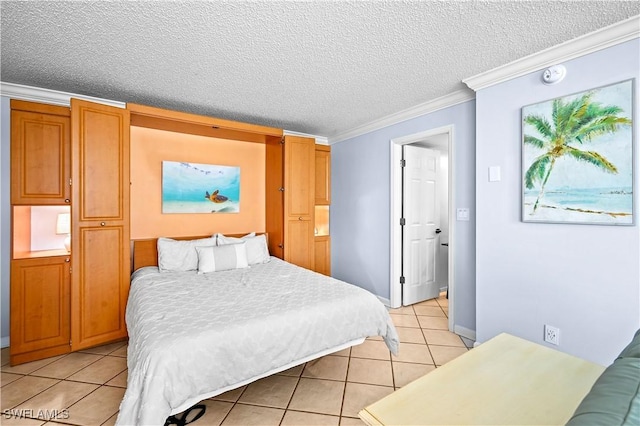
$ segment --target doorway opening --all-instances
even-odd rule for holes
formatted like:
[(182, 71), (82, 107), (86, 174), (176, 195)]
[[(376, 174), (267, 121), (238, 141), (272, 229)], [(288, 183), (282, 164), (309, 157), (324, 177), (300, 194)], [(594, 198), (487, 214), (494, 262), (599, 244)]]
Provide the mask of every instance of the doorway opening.
[[(455, 279), (453, 262), (455, 250), (455, 221), (454, 202), (455, 198), (453, 126), (450, 125), (390, 140), (391, 162), (390, 191), (391, 195), (390, 254), (390, 306), (396, 308), (403, 305), (403, 286), (407, 286), (403, 273), (411, 259), (405, 260), (403, 269), (403, 227), (400, 223), (403, 218), (403, 205), (407, 205), (403, 200), (403, 170), (403, 146), (409, 146), (429, 149), (438, 152), (443, 160), (441, 164), (446, 170), (445, 178), (446, 182), (446, 212), (440, 218), (440, 227), (442, 231), (435, 240), (434, 246), (444, 258), (436, 268), (440, 265), (439, 281), (443, 276), (447, 283), (447, 291), (449, 300), (448, 327), (450, 331), (454, 331), (455, 305)], [(446, 262), (446, 271), (441, 271)], [(436, 256), (437, 263), (440, 256)]]

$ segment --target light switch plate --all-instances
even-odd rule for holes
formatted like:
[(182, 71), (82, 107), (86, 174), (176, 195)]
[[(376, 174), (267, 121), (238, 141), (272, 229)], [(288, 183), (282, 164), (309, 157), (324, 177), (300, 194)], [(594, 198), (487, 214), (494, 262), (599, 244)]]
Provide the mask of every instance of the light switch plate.
[(489, 167), (489, 181), (492, 182), (496, 182), (501, 180), (501, 170), (499, 166), (493, 166)]

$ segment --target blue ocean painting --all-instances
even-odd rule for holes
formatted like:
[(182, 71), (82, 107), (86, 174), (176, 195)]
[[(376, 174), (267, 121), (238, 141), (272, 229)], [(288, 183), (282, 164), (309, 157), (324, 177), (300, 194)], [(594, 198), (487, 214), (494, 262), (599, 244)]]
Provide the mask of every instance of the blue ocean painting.
[(238, 213), (240, 209), (240, 167), (181, 162), (162, 161), (162, 213)]
[[(537, 217), (541, 221), (567, 220), (571, 218), (575, 219), (577, 215), (582, 215), (584, 221), (594, 223), (609, 223), (628, 224), (632, 223), (633, 201), (632, 186), (626, 187), (590, 188), (559, 188), (545, 192), (544, 204)], [(538, 195), (538, 190), (525, 190), (524, 195), (525, 210), (530, 211)]]

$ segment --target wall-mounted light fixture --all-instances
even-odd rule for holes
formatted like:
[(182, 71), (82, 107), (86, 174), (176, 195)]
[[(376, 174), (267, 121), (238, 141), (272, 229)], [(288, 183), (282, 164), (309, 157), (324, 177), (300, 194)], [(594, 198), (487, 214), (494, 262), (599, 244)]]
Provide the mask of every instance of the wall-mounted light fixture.
[(544, 84), (550, 85), (555, 84), (563, 80), (566, 75), (566, 68), (562, 65), (554, 65), (545, 69), (542, 74), (542, 79)]

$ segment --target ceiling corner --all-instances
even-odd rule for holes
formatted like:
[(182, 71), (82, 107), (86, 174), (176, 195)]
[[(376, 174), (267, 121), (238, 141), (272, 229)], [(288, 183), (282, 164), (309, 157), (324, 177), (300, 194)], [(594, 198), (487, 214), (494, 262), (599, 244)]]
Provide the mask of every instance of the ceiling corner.
[(333, 144), (339, 142), (349, 139), (386, 127), (411, 119), (462, 103), (475, 99), (475, 94), (467, 89), (463, 89), (415, 106), (357, 127), (329, 138), (329, 144)]
[(490, 70), (462, 80), (470, 89), (477, 91), (491, 86), (541, 69), (545, 67), (573, 59), (582, 56), (640, 37), (640, 14), (609, 26), (573, 39)]

